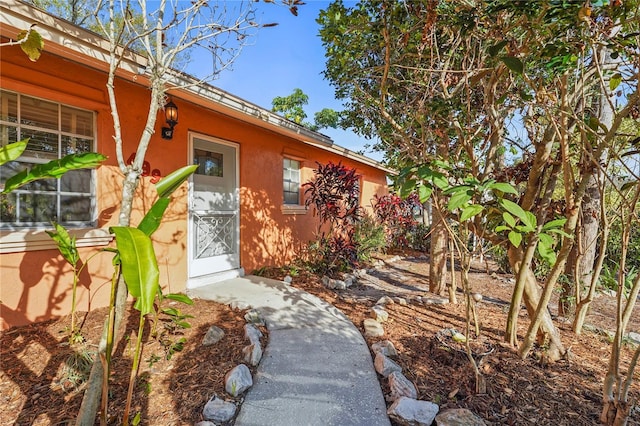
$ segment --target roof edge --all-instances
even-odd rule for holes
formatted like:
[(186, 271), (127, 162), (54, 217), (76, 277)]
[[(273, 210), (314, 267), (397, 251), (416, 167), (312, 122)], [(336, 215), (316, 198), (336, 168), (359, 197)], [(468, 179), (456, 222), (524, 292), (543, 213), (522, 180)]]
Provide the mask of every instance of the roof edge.
[[(176, 87), (175, 91), (186, 95), (190, 98), (197, 97), (220, 106), (238, 118), (243, 116), (249, 118), (245, 121), (293, 138), (301, 142), (345, 157), (378, 169), (390, 174), (398, 173), (377, 161), (336, 144), (330, 137), (302, 126), (275, 113), (227, 92), (209, 83), (173, 69), (169, 84)], [(48, 50), (63, 57), (72, 54), (69, 59), (95, 67), (108, 72), (109, 52), (109, 43), (103, 36), (85, 29), (20, 0), (4, 0), (0, 5), (0, 25), (16, 33), (35, 24), (42, 37), (52, 43)], [(144, 57), (132, 51), (126, 51), (121, 65), (121, 70), (125, 75), (132, 76), (139, 81), (144, 77), (147, 61)]]

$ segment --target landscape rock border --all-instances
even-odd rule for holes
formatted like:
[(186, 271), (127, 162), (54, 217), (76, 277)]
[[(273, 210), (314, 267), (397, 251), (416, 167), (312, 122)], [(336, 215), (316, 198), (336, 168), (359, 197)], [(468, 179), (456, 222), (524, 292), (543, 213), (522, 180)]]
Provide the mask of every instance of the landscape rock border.
[[(253, 386), (253, 379), (250, 369), (244, 364), (239, 364), (225, 374), (225, 391), (231, 396), (240, 400), (228, 400), (215, 394), (210, 398), (203, 408), (203, 421), (196, 423), (196, 426), (222, 425), (231, 424), (237, 415), (244, 398), (241, 396)], [(247, 364), (256, 367), (262, 359), (263, 349), (261, 339), (266, 336), (258, 327), (265, 327), (265, 321), (257, 310), (251, 309), (246, 312), (244, 316), (246, 323), (244, 327), (245, 337), (249, 344), (243, 348), (244, 359)], [(224, 332), (218, 327), (212, 324), (203, 340), (203, 345), (216, 344), (224, 338)], [(249, 309), (245, 305), (244, 309)]]

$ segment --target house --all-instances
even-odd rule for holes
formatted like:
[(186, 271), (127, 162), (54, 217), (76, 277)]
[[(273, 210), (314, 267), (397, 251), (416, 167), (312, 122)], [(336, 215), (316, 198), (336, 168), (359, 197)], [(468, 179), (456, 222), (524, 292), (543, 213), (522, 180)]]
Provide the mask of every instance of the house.
[[(162, 138), (163, 117), (159, 117), (145, 163), (146, 176), (141, 179), (131, 224), (136, 225), (155, 198), (154, 181), (187, 164), (201, 165), (195, 175), (177, 191), (160, 227), (153, 237), (164, 291), (178, 292), (268, 265), (284, 264), (312, 239), (317, 228), (317, 218), (304, 205), (301, 184), (312, 178), (316, 163), (339, 162), (356, 169), (361, 176), (361, 203), (367, 207), (374, 195), (386, 193), (386, 168), (377, 162), (335, 145), (332, 140), (208, 84), (171, 92), (180, 116), (171, 140)], [(32, 63), (17, 46), (1, 47), (0, 82), (0, 144), (31, 137), (28, 149), (18, 161), (4, 165), (0, 171), (2, 182), (16, 169), (72, 153), (97, 151), (110, 157), (98, 170), (74, 171), (61, 179), (35, 183), (0, 199), (0, 229), (1, 329), (67, 314), (70, 309), (72, 281), (71, 268), (59, 254), (52, 239), (44, 232), (54, 219), (71, 229), (84, 260), (113, 242), (107, 228), (117, 225), (122, 182), (113, 141), (113, 124), (106, 90), (108, 46), (103, 38), (16, 0), (5, 0), (0, 5), (1, 42), (16, 38), (18, 33), (35, 23), (46, 44), (40, 60)], [(119, 103), (125, 155), (133, 154), (148, 111), (149, 97), (142, 58), (133, 55), (125, 61), (115, 85)], [(107, 305), (112, 273), (112, 254), (96, 254), (82, 271), (78, 288), (78, 310), (87, 310)]]

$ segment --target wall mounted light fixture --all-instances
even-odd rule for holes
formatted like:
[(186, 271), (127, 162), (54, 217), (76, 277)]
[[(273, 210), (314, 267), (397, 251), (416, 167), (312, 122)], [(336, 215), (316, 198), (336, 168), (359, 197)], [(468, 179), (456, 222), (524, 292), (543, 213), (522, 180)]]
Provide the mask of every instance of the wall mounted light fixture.
[(172, 139), (175, 125), (178, 123), (178, 108), (171, 100), (164, 106), (166, 123), (170, 126), (168, 127), (162, 127), (162, 138), (170, 140)]

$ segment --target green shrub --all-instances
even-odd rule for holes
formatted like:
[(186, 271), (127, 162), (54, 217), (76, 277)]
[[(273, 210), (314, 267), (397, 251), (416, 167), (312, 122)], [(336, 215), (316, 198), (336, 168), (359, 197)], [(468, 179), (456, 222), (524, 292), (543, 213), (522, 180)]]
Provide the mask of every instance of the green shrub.
[(354, 239), (356, 243), (358, 261), (370, 262), (372, 253), (386, 249), (386, 236), (384, 226), (377, 223), (374, 219), (367, 215), (357, 224), (355, 228)]

